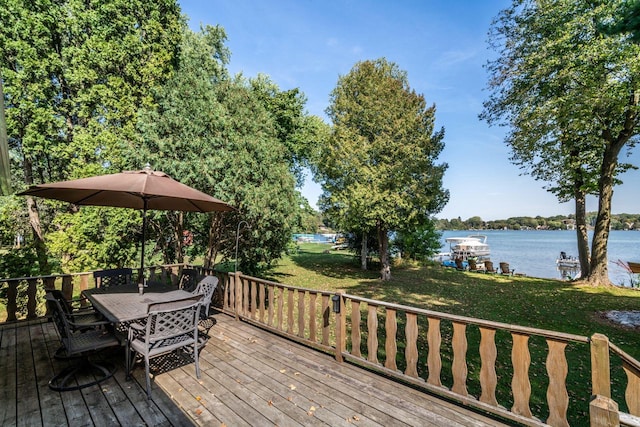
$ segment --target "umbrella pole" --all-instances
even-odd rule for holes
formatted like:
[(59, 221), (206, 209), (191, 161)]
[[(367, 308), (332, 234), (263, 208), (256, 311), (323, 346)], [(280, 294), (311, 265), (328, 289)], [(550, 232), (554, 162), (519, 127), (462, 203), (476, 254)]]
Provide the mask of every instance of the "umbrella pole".
[(146, 219), (147, 204), (147, 200), (145, 197), (143, 200), (143, 222), (142, 237), (141, 254), (140, 271), (138, 279), (138, 283), (144, 283), (144, 267), (145, 251), (146, 229), (147, 217)]

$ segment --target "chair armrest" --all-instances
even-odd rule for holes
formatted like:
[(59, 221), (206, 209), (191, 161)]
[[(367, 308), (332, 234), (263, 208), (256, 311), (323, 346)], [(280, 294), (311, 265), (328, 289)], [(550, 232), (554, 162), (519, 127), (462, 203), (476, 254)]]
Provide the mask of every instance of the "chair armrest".
[(87, 328), (92, 327), (105, 326), (112, 325), (112, 322), (108, 321), (108, 320), (92, 322), (87, 322), (77, 323), (73, 322), (72, 317), (73, 316), (68, 316), (67, 319), (69, 324), (75, 327), (80, 328)]

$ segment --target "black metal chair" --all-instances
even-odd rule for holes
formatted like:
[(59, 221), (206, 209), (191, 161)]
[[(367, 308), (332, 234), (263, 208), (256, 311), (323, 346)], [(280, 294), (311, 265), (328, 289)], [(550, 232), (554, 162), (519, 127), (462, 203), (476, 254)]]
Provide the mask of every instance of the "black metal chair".
[(150, 368), (150, 359), (173, 352), (176, 350), (188, 348), (192, 352), (196, 367), (196, 376), (200, 379), (200, 370), (198, 358), (199, 347), (198, 332), (198, 322), (202, 301), (202, 295), (198, 294), (190, 298), (174, 301), (159, 303), (150, 305), (148, 316), (143, 323), (135, 322), (130, 324), (125, 359), (127, 374), (129, 378), (133, 368), (136, 353), (144, 357), (145, 366), (147, 398), (151, 399)]
[(110, 322), (96, 322), (93, 329), (85, 329), (72, 332), (72, 325), (60, 303), (51, 293), (46, 293), (45, 299), (64, 351), (63, 355), (67, 358), (81, 357), (81, 361), (75, 361), (69, 366), (58, 373), (49, 382), (49, 387), (56, 391), (65, 391), (76, 390), (95, 385), (111, 377), (115, 371), (115, 366), (107, 363), (100, 364), (90, 360), (89, 356), (97, 352), (108, 348), (120, 346), (121, 342), (114, 333), (103, 327)]
[(50, 294), (60, 303), (61, 307), (69, 321), (69, 325), (72, 331), (90, 329), (94, 328), (96, 323), (106, 321), (103, 315), (89, 306), (78, 308), (73, 307), (73, 302), (66, 299), (62, 291), (54, 289), (50, 289), (46, 292)]
[(120, 268), (116, 269), (112, 269), (95, 271), (93, 274), (96, 283), (96, 287), (103, 288), (107, 288), (112, 286), (129, 285), (133, 283), (132, 279), (133, 271), (131, 268)]

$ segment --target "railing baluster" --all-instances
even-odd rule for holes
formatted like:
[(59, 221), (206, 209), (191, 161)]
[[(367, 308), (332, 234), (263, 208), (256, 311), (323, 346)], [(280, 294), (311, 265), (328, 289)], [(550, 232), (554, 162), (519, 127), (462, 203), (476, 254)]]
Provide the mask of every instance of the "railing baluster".
[(432, 317), (428, 317), (428, 332), (427, 336), (428, 342), (428, 357), (427, 361), (428, 371), (428, 378), (427, 382), (432, 385), (438, 386), (442, 386), (441, 379), (441, 369), (442, 365), (440, 352), (441, 348), (441, 342), (440, 319)]
[(529, 405), (531, 393), (531, 386), (529, 378), (529, 368), (531, 360), (528, 345), (529, 336), (527, 335), (512, 333), (513, 344), (512, 351), (513, 376), (512, 381), (512, 387), (514, 402), (512, 409), (513, 413), (530, 418), (533, 416)]
[(250, 306), (250, 316), (252, 320), (256, 320), (257, 316), (257, 308), (258, 304), (257, 297), (257, 284), (255, 281), (252, 280), (247, 282), (249, 282), (251, 299), (249, 302)]
[(623, 361), (623, 369), (627, 377), (627, 386), (625, 392), (625, 398), (628, 408), (630, 414), (636, 416), (640, 416), (640, 373), (629, 364)]
[(417, 364), (418, 358), (418, 353), (417, 344), (418, 334), (417, 315), (413, 313), (406, 313), (406, 325), (405, 329), (406, 343), (405, 356), (406, 364), (405, 375), (415, 378), (418, 378)]
[(27, 290), (27, 319), (33, 319), (37, 317), (36, 309), (37, 305), (36, 297), (37, 293), (37, 286), (38, 280), (35, 278), (31, 278), (27, 280), (28, 285)]
[(386, 332), (385, 347), (386, 356), (385, 363), (385, 367), (392, 370), (397, 370), (396, 358), (397, 350), (396, 336), (397, 334), (397, 323), (396, 310), (392, 309), (386, 309), (385, 334)]
[(70, 300), (73, 298), (73, 277), (70, 275), (63, 275), (62, 278), (62, 287), (61, 289), (65, 299)]
[(274, 315), (275, 292), (275, 286), (270, 284), (268, 287), (268, 325), (273, 327)]
[(316, 305), (317, 297), (317, 293), (314, 292), (310, 292), (309, 297), (309, 340), (315, 343), (317, 338), (316, 339), (317, 316), (316, 311), (317, 313)]
[(370, 304), (368, 306), (368, 337), (367, 341), (368, 345), (368, 356), (367, 360), (373, 363), (378, 364), (377, 352), (378, 348), (378, 344), (377, 329), (378, 325), (377, 310), (377, 306)]
[(298, 336), (304, 339), (305, 333), (305, 304), (306, 292), (299, 290), (297, 291), (298, 299), (297, 303), (298, 311)]
[(452, 368), (453, 382), (452, 391), (462, 396), (467, 396), (468, 393), (466, 385), (468, 370), (466, 359), (467, 347), (468, 347), (466, 335), (466, 324), (457, 322), (453, 322), (453, 336), (452, 341), (453, 357)]
[(497, 383), (497, 377), (495, 368), (495, 364), (497, 355), (497, 351), (495, 343), (495, 329), (480, 327), (481, 336), (480, 347), (481, 366), (480, 377), (481, 391), (480, 401), (488, 404), (494, 406), (498, 405), (495, 394)]
[(247, 317), (250, 313), (249, 309), (250, 299), (249, 297), (250, 293), (249, 291), (250, 281), (249, 279), (245, 279), (244, 281), (243, 279), (243, 309), (242, 314)]
[(265, 284), (261, 282), (260, 284), (259, 282), (259, 298), (258, 302), (259, 306), (259, 321), (264, 324), (265, 309), (266, 311), (265, 300)]
[(294, 312), (294, 293), (298, 291), (290, 288), (287, 293), (288, 294), (287, 305), (287, 333), (293, 334), (293, 330), (294, 318), (293, 314)]
[(549, 350), (546, 363), (549, 382), (547, 393), (547, 401), (549, 405), (549, 417), (545, 423), (554, 426), (569, 426), (567, 419), (568, 399), (568, 395), (565, 383), (568, 371), (568, 367), (565, 355), (565, 350), (567, 343), (548, 339), (546, 339)]
[(279, 290), (278, 295), (279, 293), (278, 301), (277, 326), (278, 330), (282, 331), (283, 329), (284, 317), (284, 287), (279, 287)]
[(6, 283), (8, 284), (7, 297), (7, 317), (6, 322), (17, 321), (17, 288), (19, 281), (17, 280), (10, 280)]
[(329, 299), (329, 295), (322, 294), (322, 344), (327, 346), (329, 345), (330, 329), (330, 316)]
[(351, 354), (357, 357), (361, 357), (361, 319), (360, 302), (358, 301), (352, 300), (351, 303), (352, 310), (351, 315), (351, 341), (352, 343)]

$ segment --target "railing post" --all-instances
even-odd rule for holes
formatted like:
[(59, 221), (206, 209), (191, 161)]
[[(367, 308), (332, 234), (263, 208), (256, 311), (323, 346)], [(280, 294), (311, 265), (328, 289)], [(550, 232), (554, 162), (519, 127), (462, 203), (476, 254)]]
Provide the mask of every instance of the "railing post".
[(602, 334), (595, 334), (590, 338), (591, 360), (592, 382), (592, 396), (601, 396), (611, 398), (610, 370), (609, 351), (609, 342), (607, 337)]
[(242, 310), (243, 298), (242, 300), (243, 289), (241, 275), (242, 277), (242, 272), (235, 272), (234, 277), (234, 285), (235, 297), (234, 295), (235, 303), (235, 308), (234, 306), (236, 320), (239, 320), (240, 314)]
[(601, 427), (618, 426), (620, 425), (618, 404), (611, 399), (610, 363), (609, 348), (609, 342), (607, 337), (602, 334), (593, 334), (590, 340), (592, 381), (592, 399), (589, 405), (590, 421), (591, 427)]
[(592, 427), (615, 427), (620, 426), (619, 412), (617, 403), (611, 399), (607, 397), (596, 395), (592, 399), (589, 405), (590, 425)]
[[(336, 353), (335, 355), (336, 361), (342, 363), (343, 361), (343, 352), (345, 351), (346, 317), (344, 299), (341, 294), (336, 294), (333, 298), (338, 297), (337, 307), (334, 302), (334, 310), (336, 317)], [(338, 308), (337, 313), (335, 308)]]

